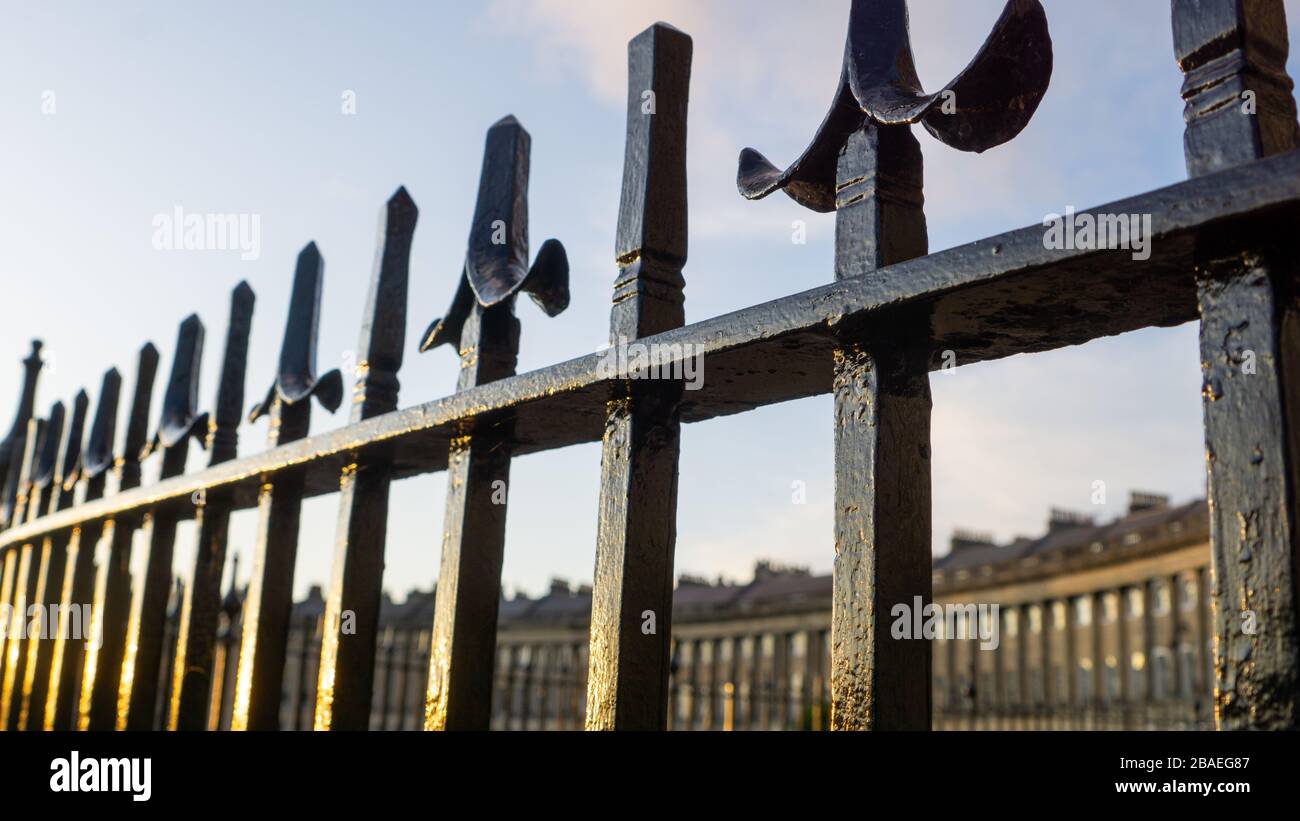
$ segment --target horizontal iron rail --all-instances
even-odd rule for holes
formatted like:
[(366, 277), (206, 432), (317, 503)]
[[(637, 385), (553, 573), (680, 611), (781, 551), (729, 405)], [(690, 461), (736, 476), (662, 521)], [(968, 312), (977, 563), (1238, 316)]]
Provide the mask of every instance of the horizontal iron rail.
[[(1197, 319), (1195, 253), (1196, 243), (1231, 227), (1261, 238), (1300, 208), (1300, 151), (1294, 151), (1077, 213), (1097, 215), (1151, 215), (1150, 259), (1136, 260), (1130, 250), (1046, 249), (1043, 225), (1031, 226), (880, 269), (871, 276), (848, 279), (636, 341), (645, 346), (686, 346), (687, 356), (703, 356), (701, 389), (684, 393), (682, 421), (697, 422), (832, 391), (832, 347), (846, 332), (870, 339), (873, 324), (897, 309), (919, 310), (928, 317), (933, 370), (950, 350), (959, 365), (1060, 348), (1146, 327), (1175, 325)], [(201, 491), (230, 488), (235, 510), (256, 507), (258, 487), (275, 473), (303, 465), (306, 497), (337, 492), (340, 470), (368, 449), (388, 442), (395, 446), (394, 479), (445, 470), (450, 439), (469, 429), (480, 432), (512, 421), (517, 456), (600, 440), (605, 430), (606, 404), (619, 377), (604, 366), (606, 355), (597, 353), (526, 373), (195, 472), (100, 499), (0, 532), (0, 548), (27, 543), (73, 526), (163, 506), (173, 507), (180, 518), (192, 516), (191, 498)]]

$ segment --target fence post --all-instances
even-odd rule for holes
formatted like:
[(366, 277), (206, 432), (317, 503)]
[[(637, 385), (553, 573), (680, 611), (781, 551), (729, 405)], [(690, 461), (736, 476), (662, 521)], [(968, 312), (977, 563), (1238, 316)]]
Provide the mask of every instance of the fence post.
[[(139, 513), (128, 513), (105, 520), (95, 552), (96, 577), (93, 602), (91, 641), (87, 644), (81, 685), (78, 730), (112, 730), (114, 726), (130, 608), (131, 586), (130, 561), (133, 538), (140, 521)], [(139, 487), (141, 480), (140, 455), (148, 440), (148, 422), (159, 355), (152, 343), (146, 343), (139, 353), (135, 387), (123, 451), (114, 464), (117, 492)]]
[[(508, 416), (484, 421), (452, 438), (448, 460), (446, 510), (431, 643), (424, 726), (428, 730), (489, 729), (490, 719), (513, 426)], [(552, 317), (568, 306), (568, 263), (562, 244), (547, 240), (528, 269), (528, 188), (531, 136), (513, 117), (506, 117), (489, 128), (464, 272), (448, 314), (429, 328), (421, 346), (422, 352), (446, 344), (459, 344), (461, 363), (458, 391), (465, 391), (515, 374), (521, 325), (514, 314), (515, 297), (520, 289), (527, 292)]]
[[(231, 730), (277, 730), (290, 619), (304, 476), (300, 469), (278, 472), (260, 487), (252, 573), (245, 600), (231, 720)], [(336, 369), (316, 378), (315, 359), (324, 262), (314, 241), (303, 248), (297, 258), (288, 315), (276, 377), (264, 400), (250, 412), (250, 422), (268, 416), (268, 449), (305, 438), (310, 428), (311, 397), (332, 413), (342, 402), (342, 377)]]
[[(1300, 615), (1297, 611), (1297, 561), (1300, 557), (1300, 344), (1294, 246), (1289, 243), (1291, 219), (1243, 237), (1240, 232), (1204, 241), (1197, 249), (1201, 347), (1216, 629), (1217, 726), (1222, 729), (1294, 729), (1300, 722)], [(1173, 0), (1173, 28), (1177, 60), (1185, 76), (1185, 153), (1189, 176), (1196, 177), (1297, 148), (1300, 144), (1291, 80), (1286, 71), (1288, 44), (1283, 0)]]
[[(157, 506), (145, 515), (142, 530), (143, 540), (148, 546), (139, 578), (132, 581), (133, 593), (119, 687), (116, 729), (153, 730), (157, 706), (157, 693), (163, 654), (168, 604), (173, 590), (172, 568), (178, 513), (175, 504)], [(201, 439), (208, 426), (208, 415), (198, 416), (196, 407), (205, 330), (197, 315), (191, 315), (181, 322), (170, 378), (166, 388), (158, 430), (150, 444), (142, 451), (142, 458), (161, 450), (160, 481), (181, 475), (185, 472), (190, 437)]]
[[(201, 730), (205, 728), (213, 683), (215, 646), (221, 609), (221, 582), (226, 562), (227, 538), (232, 502), (229, 490), (214, 489), (194, 500), (197, 535), (194, 567), (181, 604), (167, 721), (168, 728), (174, 730)], [(254, 291), (243, 281), (233, 290), (222, 366), (214, 411), (206, 434), (210, 467), (236, 458), (239, 427), (243, 412), (248, 343), (255, 300)]]
[[(314, 729), (365, 730), (369, 724), (382, 587), (393, 448), (382, 444), (355, 458), (341, 473), (340, 498), (331, 582), (326, 595), (314, 720)], [(350, 422), (355, 423), (398, 409), (398, 377), (405, 347), (409, 259), (418, 210), (405, 188), (399, 188), (386, 203), (379, 226), (380, 249), (377, 255), (356, 358), (356, 369)], [(344, 625), (341, 616), (348, 612), (350, 624)]]
[[(86, 619), (94, 619), (94, 611), (82, 610), (93, 600), (95, 581), (94, 550), (103, 528), (103, 521), (97, 520), (74, 527), (68, 537), (67, 554), (59, 587), (59, 607), (62, 614), (76, 614), (77, 636), (72, 637), (70, 630), (60, 630), (52, 645), (48, 693), (44, 708), (43, 728), (48, 731), (65, 731), (73, 728), (88, 635), (92, 626)], [(103, 375), (95, 415), (87, 442), (77, 470), (65, 477), (60, 502), (67, 493), (69, 505), (76, 503), (75, 494), (79, 486), (82, 502), (96, 501), (103, 496), (109, 467), (112, 463), (121, 380), (118, 370), (111, 368)]]
[[(836, 211), (836, 279), (854, 278), (927, 253), (920, 148), (908, 125), (922, 122), (934, 137), (959, 150), (981, 151), (1013, 138), (1029, 122), (1049, 84), (1052, 56), (1045, 15), (1037, 0), (1008, 3), (973, 63), (938, 94), (923, 94), (912, 61), (905, 0), (853, 0), (842, 74), (833, 106), (809, 149), (784, 172), (750, 148), (741, 153), (738, 184), (743, 195), (756, 200), (780, 189), (813, 211)], [(888, 629), (894, 607), (928, 603), (931, 595), (929, 355), (926, 318), (901, 314), (878, 317), (871, 329), (835, 327), (841, 343), (833, 353), (836, 426), (835, 561), (832, 617), (831, 722), (833, 729), (929, 729), (931, 716), (930, 647), (924, 639), (892, 641)]]
[[(599, 523), (592, 600), (586, 726), (590, 730), (663, 730), (667, 725), (680, 429), (681, 381), (640, 380), (615, 368), (602, 447)], [(627, 136), (616, 250), (617, 268), (611, 315), (611, 359), (621, 359), (619, 347), (684, 324), (683, 269), (687, 256), (686, 134), (693, 41), (687, 34), (659, 22), (634, 38), (629, 45)]]

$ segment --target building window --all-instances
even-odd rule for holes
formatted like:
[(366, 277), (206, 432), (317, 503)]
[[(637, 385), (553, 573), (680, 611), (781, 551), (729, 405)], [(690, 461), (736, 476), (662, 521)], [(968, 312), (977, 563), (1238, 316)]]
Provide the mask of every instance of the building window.
[(1170, 654), (1168, 648), (1154, 648), (1152, 652), (1153, 670), (1152, 688), (1151, 699), (1164, 699), (1170, 695)]
[(1120, 681), (1117, 660), (1113, 655), (1106, 659), (1105, 680), (1106, 696), (1109, 701), (1113, 701), (1118, 699), (1120, 692)]
[(1197, 604), (1197, 586), (1195, 578), (1183, 578), (1179, 584), (1182, 588), (1181, 605), (1181, 609), (1185, 612), (1193, 610)]
[(1092, 615), (1092, 600), (1090, 596), (1080, 596), (1075, 601), (1075, 620), (1077, 625), (1081, 627), (1087, 626), (1091, 623)]
[(1029, 621), (1029, 630), (1033, 633), (1041, 633), (1042, 629), (1042, 617), (1043, 615), (1041, 607), (1036, 606), (1028, 609)]
[(1184, 698), (1191, 698), (1195, 689), (1194, 680), (1196, 663), (1193, 648), (1189, 645), (1184, 644), (1179, 649), (1181, 661), (1180, 667), (1179, 695)]
[(1104, 619), (1106, 623), (1115, 623), (1118, 619), (1118, 595), (1111, 593), (1104, 596)]
[(1019, 623), (1018, 610), (1013, 608), (1005, 611), (1005, 632), (1008, 637), (1015, 638), (1018, 634), (1018, 627)]
[(1172, 611), (1170, 598), (1173, 591), (1170, 585), (1161, 582), (1154, 585), (1153, 595), (1154, 601), (1154, 607), (1153, 611), (1155, 615), (1167, 615)]
[(1143, 591), (1139, 588), (1130, 588), (1127, 595), (1128, 601), (1128, 618), (1138, 618), (1142, 616), (1144, 612), (1143, 605)]
[(1067, 624), (1067, 612), (1065, 602), (1061, 601), (1052, 602), (1053, 626), (1057, 629), (1063, 629)]

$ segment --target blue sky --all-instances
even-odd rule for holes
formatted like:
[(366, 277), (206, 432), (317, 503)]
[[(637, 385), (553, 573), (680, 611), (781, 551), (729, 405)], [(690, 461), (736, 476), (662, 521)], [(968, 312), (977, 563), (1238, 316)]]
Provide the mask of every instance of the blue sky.
[[(496, 0), (476, 3), (4, 3), (9, 45), (0, 54), (0, 294), (0, 411), (8, 422), (29, 338), (45, 339), (52, 366), (42, 381), (38, 410), (84, 386), (93, 394), (103, 369), (115, 364), (129, 377), (137, 346), (153, 339), (169, 368), (176, 323), (195, 310), (209, 328), (201, 402), (212, 403), (230, 288), (246, 278), (258, 293), (247, 389), (250, 404), (269, 385), (280, 341), (294, 256), (305, 242), (317, 240), (327, 261), (318, 368), (340, 367), (354, 348), (370, 272), (378, 208), (398, 185), (406, 185), (421, 209), (414, 247), (402, 405), (443, 397), (454, 387), (457, 369), (450, 350), (416, 356), (415, 335), (447, 306), (463, 259), (486, 127), (506, 113), (515, 114), (532, 133), (531, 236), (564, 240), (572, 261), (572, 306), (552, 320), (523, 300), (522, 371), (592, 352), (606, 340), (622, 157), (627, 40), (656, 19), (672, 23), (696, 38), (689, 144), (691, 250), (686, 272), (688, 322), (820, 285), (832, 278), (833, 217), (804, 212), (783, 197), (748, 203), (735, 192), (735, 156), (752, 145), (781, 165), (801, 151), (826, 110), (837, 74), (849, 4), (705, 0)], [(1054, 504), (1113, 517), (1132, 488), (1166, 492), (1183, 501), (1205, 492), (1195, 324), (934, 375), (934, 528), (937, 553), (957, 525), (1002, 537), (1038, 533)], [(1034, 121), (1016, 141), (981, 155), (955, 153), (921, 133), (932, 251), (1042, 221), (1045, 214), (1096, 205), (1183, 179), (1180, 74), (1173, 61), (1168, 2), (1046, 0), (1057, 52), (1053, 83)], [(827, 571), (831, 565), (832, 428), (830, 400), (824, 396), (684, 429), (676, 564), (679, 572), (746, 579), (755, 559), (770, 558)], [(513, 467), (504, 583), (536, 593), (554, 576), (587, 582), (594, 563), (599, 446), (518, 458)], [(441, 475), (402, 482), (393, 492), (386, 587), (399, 596), (436, 578), (445, 489)], [(913, 0), (913, 43), (922, 80), (934, 89), (966, 65), (1002, 8), (1001, 0)], [(236, 251), (158, 251), (152, 245), (152, 218), (179, 205), (189, 213), (257, 213), (261, 222), (261, 256), (245, 262)], [(307, 503), (299, 553), (298, 590), (327, 580), (337, 501), (328, 496)], [(232, 525), (232, 547), (248, 557), (254, 514), (242, 513)], [(265, 423), (242, 428), (242, 453), (262, 448)], [(191, 531), (181, 529), (177, 568), (192, 561)], [(313, 429), (328, 430), (345, 420), (316, 410)], [(791, 243), (792, 221), (807, 221), (807, 244)], [(1095, 480), (1107, 484), (1107, 505), (1090, 503)], [(343, 92), (355, 92), (356, 115), (341, 114)], [(791, 503), (795, 481), (807, 483), (806, 505)], [(50, 91), (56, 111), (41, 112)]]

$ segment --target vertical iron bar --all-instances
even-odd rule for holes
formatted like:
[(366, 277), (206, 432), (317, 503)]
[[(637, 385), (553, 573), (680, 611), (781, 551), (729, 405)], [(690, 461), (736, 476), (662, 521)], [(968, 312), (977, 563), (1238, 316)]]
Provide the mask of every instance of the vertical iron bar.
[[(590, 730), (663, 730), (667, 719), (680, 430), (681, 382), (625, 381), (611, 390), (602, 449), (601, 492), (591, 618), (586, 727)], [(678, 30), (660, 22), (640, 34), (629, 43), (627, 138), (616, 251), (618, 268), (611, 315), (611, 344), (619, 347), (684, 324), (683, 270), (687, 257), (686, 136), (693, 40)]]
[[(485, 422), (453, 438), (449, 449), (446, 504), (427, 687), (424, 726), (428, 730), (489, 729), (505, 531), (513, 425), (508, 417)], [(513, 117), (507, 117), (488, 130), (468, 259), (484, 250), (474, 246), (488, 239), (479, 235), (479, 225), (498, 223), (508, 227), (506, 243), (510, 256), (527, 261), (527, 198), (531, 137)], [(465, 391), (515, 374), (521, 326), (514, 313), (513, 295), (487, 308), (476, 299), (459, 333), (461, 368), (457, 391)]]
[[(838, 730), (931, 728), (931, 650), (928, 640), (895, 641), (889, 634), (892, 607), (929, 601), (932, 595), (931, 539), (930, 394), (924, 319), (899, 317), (882, 320), (869, 344), (845, 333), (845, 343), (834, 351), (835, 451), (835, 554), (832, 615), (831, 727)], [(876, 126), (868, 122), (850, 136), (838, 159), (836, 202), (836, 279), (869, 275), (876, 269), (927, 254), (928, 241), (923, 206), (923, 167), (919, 144), (907, 126)]]
[[(179, 514), (176, 504), (158, 506), (145, 515), (141, 538), (147, 549), (140, 577), (132, 582), (133, 591), (120, 679), (116, 729), (121, 730), (152, 730), (157, 709), (159, 676), (163, 659), (168, 606), (173, 590), (173, 556)], [(181, 323), (170, 378), (166, 388), (158, 431), (147, 452), (162, 450), (159, 480), (182, 475), (185, 471), (190, 437), (202, 434), (195, 428), (207, 426), (207, 418), (195, 419), (205, 329), (197, 315), (192, 314)]]
[[(74, 728), (78, 719), (80, 685), (87, 647), (86, 641), (92, 628), (94, 612), (92, 603), (96, 580), (94, 547), (99, 541), (103, 528), (102, 519), (75, 526), (68, 537), (67, 552), (59, 595), (60, 612), (70, 619), (75, 616), (76, 635), (72, 634), (72, 626), (57, 633), (51, 652), (48, 695), (44, 707), (43, 728), (48, 731), (65, 731)], [(75, 493), (79, 488), (81, 502), (91, 502), (103, 498), (109, 470), (112, 464), (121, 381), (118, 371), (113, 367), (103, 375), (96, 411), (79, 468), (73, 475), (65, 477), (60, 502), (76, 503)]]
[[(44, 536), (39, 565), (36, 600), (44, 609), (44, 621), (49, 634), (29, 638), (27, 668), (22, 690), (20, 728), (39, 731), (43, 726), (46, 701), (50, 690), (51, 665), (55, 644), (69, 629), (69, 614), (60, 608), (61, 593), (68, 557), (69, 531), (63, 530)], [(72, 418), (63, 437), (51, 429), (46, 440), (47, 461), (43, 459), (42, 478), (46, 483), (37, 512), (41, 517), (52, 509), (58, 511), (70, 508), (74, 502), (74, 491), (81, 460), (81, 446), (89, 400), (83, 389), (74, 399)]]
[[(140, 514), (125, 514), (105, 521), (95, 552), (96, 573), (92, 616), (91, 641), (86, 645), (77, 728), (83, 730), (109, 730), (114, 728), (119, 687), (130, 613), (131, 585), (130, 563), (133, 539), (140, 522)], [(138, 487), (141, 481), (140, 456), (148, 440), (148, 422), (159, 355), (152, 343), (146, 343), (138, 357), (136, 382), (123, 450), (113, 466), (117, 492)]]
[[(24, 640), (29, 626), (27, 612), (35, 597), (37, 584), (36, 565), (39, 559), (33, 543), (21, 544), (14, 584), (12, 612), (8, 633), (0, 636), (0, 644), (4, 649), (6, 659), (3, 677), (0, 681), (0, 730), (17, 730), (21, 703), (21, 687), (24, 680), (27, 657)], [(14, 524), (25, 522), (27, 509), (35, 506), (33, 479), (37, 460), (42, 451), (47, 425), (46, 420), (32, 418), (28, 423), (28, 429), (23, 445), (18, 491), (13, 514)]]
[[(277, 729), (289, 630), (301, 508), (305, 480), (301, 468), (279, 472), (260, 487), (252, 573), (245, 600), (231, 718), (232, 731)], [(264, 401), (253, 412), (251, 417), (269, 416), (268, 449), (305, 438), (310, 428), (311, 396), (316, 395), (327, 409), (335, 410), (341, 401), (342, 379), (336, 370), (317, 379), (314, 372), (324, 262), (314, 241), (299, 253), (277, 377)]]
[[(167, 726), (174, 730), (202, 730), (206, 726), (214, 675), (214, 654), (221, 611), (221, 584), (226, 562), (227, 542), (231, 508), (231, 494), (225, 490), (206, 491), (197, 501), (195, 514), (197, 535), (194, 568), (181, 606)], [(248, 345), (256, 296), (247, 282), (242, 282), (233, 290), (222, 367), (215, 406), (207, 434), (210, 467), (237, 457), (239, 426), (243, 413)]]
[[(327, 591), (314, 723), (315, 730), (363, 730), (368, 727), (374, 677), (393, 453), (390, 448), (380, 447), (356, 458), (342, 473), (331, 582)], [(399, 188), (386, 203), (379, 225), (379, 242), (357, 354), (357, 367), (351, 414), (353, 424), (398, 409), (399, 372), (405, 347), (410, 250), (419, 210), (404, 188)], [(341, 615), (350, 614), (345, 634)]]
[[(1300, 559), (1300, 316), (1294, 248), (1289, 244), (1290, 219), (1285, 224), (1203, 240), (1197, 251), (1203, 388), (1216, 629), (1216, 723), (1222, 729), (1293, 729), (1300, 725), (1300, 625), (1297, 563)], [(1173, 28), (1177, 60), (1185, 76), (1185, 153), (1189, 176), (1196, 177), (1300, 147), (1292, 80), (1286, 73), (1288, 42), (1283, 0), (1173, 0)]]

